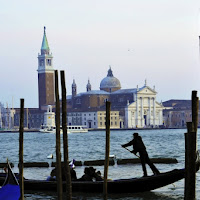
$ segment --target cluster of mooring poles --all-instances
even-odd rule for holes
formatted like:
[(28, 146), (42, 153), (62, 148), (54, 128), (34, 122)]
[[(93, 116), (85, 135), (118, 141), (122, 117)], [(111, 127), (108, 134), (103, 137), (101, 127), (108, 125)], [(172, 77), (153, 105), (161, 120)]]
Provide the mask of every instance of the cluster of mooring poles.
[[(64, 162), (66, 182), (66, 189), (65, 187), (66, 195), (66, 200), (72, 200), (72, 190), (70, 170), (69, 164), (68, 149), (67, 123), (67, 108), (66, 95), (65, 76), (64, 71), (59, 72), (61, 76), (62, 98), (62, 124), (63, 134)], [(56, 168), (56, 172), (57, 190), (58, 200), (63, 200), (63, 193), (62, 170), (61, 156), (60, 147), (60, 106), (59, 95), (58, 76), (58, 72), (56, 69), (55, 74), (55, 87), (56, 109)], [(20, 178), (19, 176), (20, 190), (20, 200), (24, 200), (24, 187), (23, 170), (24, 166), (23, 159), (23, 143), (24, 121), (24, 99), (20, 99), (20, 117), (19, 140), (19, 170)], [(105, 200), (107, 199), (107, 184), (108, 170), (109, 162), (110, 140), (110, 113), (111, 103), (107, 101), (106, 104), (106, 142), (104, 171), (104, 175), (103, 194)]]
[(185, 200), (195, 200), (196, 198), (196, 167), (195, 162), (197, 158), (197, 136), (198, 120), (199, 100), (199, 99), (197, 96), (197, 91), (192, 91), (192, 122), (187, 122), (187, 133), (185, 133), (185, 192), (184, 194)]
[[(64, 71), (61, 71), (61, 76), (62, 98), (62, 122), (63, 136), (64, 158), (65, 173), (66, 181), (66, 194), (67, 200), (71, 200), (72, 198), (72, 193), (71, 178), (69, 165), (68, 148), (67, 124), (67, 110), (66, 95), (65, 76)], [(56, 159), (57, 179), (56, 177), (57, 183), (57, 188), (58, 200), (62, 200), (63, 196), (62, 173), (60, 146), (60, 105), (59, 96), (58, 77), (58, 73), (56, 69), (55, 74), (55, 85), (56, 107)], [(103, 195), (105, 200), (107, 199), (107, 184), (108, 170), (109, 162), (110, 140), (110, 115), (111, 103), (107, 101), (106, 104), (106, 152), (105, 156), (104, 173)]]
[[(64, 159), (65, 174), (66, 180), (66, 198), (67, 200), (71, 200), (72, 199), (72, 195), (71, 178), (69, 165), (68, 152), (68, 147), (67, 126), (67, 112), (66, 99), (66, 95), (65, 76), (64, 71), (60, 72), (61, 76), (62, 98), (62, 121), (63, 137)], [(59, 97), (58, 76), (58, 72), (56, 69), (55, 74), (55, 85), (56, 107), (56, 170), (57, 190), (58, 200), (62, 200), (63, 198), (63, 189), (61, 169), (62, 168), (61, 163), (60, 142), (60, 104)], [(19, 139), (19, 170), (20, 178), (19, 176), (20, 190), (20, 200), (24, 200), (24, 189), (23, 168), (23, 142), (24, 120), (24, 99), (21, 99), (20, 106), (20, 118)]]
[[(59, 72), (61, 76), (62, 98), (62, 120), (63, 138), (63, 142), (64, 162), (66, 185), (65, 192), (66, 190), (66, 198), (67, 200), (71, 200), (72, 198), (72, 193), (71, 178), (69, 164), (68, 149), (68, 145), (67, 126), (67, 110), (66, 95), (65, 76), (64, 71)], [(56, 107), (56, 170), (57, 190), (58, 200), (62, 200), (63, 198), (63, 193), (62, 174), (61, 156), (60, 149), (60, 105), (59, 96), (58, 77), (58, 72), (56, 69), (55, 74), (55, 87)]]

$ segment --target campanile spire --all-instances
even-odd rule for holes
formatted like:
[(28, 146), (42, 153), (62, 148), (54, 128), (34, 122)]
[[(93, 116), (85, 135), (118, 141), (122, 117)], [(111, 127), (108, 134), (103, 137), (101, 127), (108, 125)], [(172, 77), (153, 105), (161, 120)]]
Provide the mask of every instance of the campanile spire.
[(42, 55), (45, 54), (49, 55), (50, 48), (49, 47), (46, 35), (46, 28), (44, 25), (44, 33), (42, 43), (41, 49), (41, 53)]
[(51, 53), (50, 54), (50, 49), (48, 43), (46, 35), (46, 27), (44, 27), (44, 31), (41, 49), (41, 54), (38, 55), (38, 80), (39, 106), (40, 109), (45, 109), (46, 111), (46, 107), (49, 105), (54, 105), (55, 101), (54, 96), (54, 74), (53, 61), (53, 57)]

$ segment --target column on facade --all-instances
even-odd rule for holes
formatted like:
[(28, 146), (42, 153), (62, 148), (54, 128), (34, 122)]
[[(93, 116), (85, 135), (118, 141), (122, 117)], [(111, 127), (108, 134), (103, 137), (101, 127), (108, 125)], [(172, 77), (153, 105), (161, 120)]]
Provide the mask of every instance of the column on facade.
[(155, 96), (153, 99), (153, 125), (155, 128), (156, 118), (156, 109), (155, 100)]
[(135, 121), (136, 123), (135, 118), (135, 112), (132, 107), (131, 116), (131, 128), (137, 127), (136, 126), (136, 124)]
[(145, 126), (144, 125), (144, 115), (143, 102), (143, 98), (141, 97), (140, 96), (141, 100), (141, 127)]
[(163, 125), (163, 115), (161, 109), (159, 112), (159, 125)]
[(125, 127), (127, 128), (130, 128), (130, 112), (131, 112), (129, 107), (127, 106), (125, 109), (125, 121), (124, 119), (125, 123)]
[(138, 101), (138, 97), (136, 97), (136, 124), (135, 122), (136, 126), (137, 127), (138, 127), (138, 123), (139, 113), (139, 108)]
[(149, 124), (147, 125), (151, 125), (151, 97), (148, 98), (149, 102), (149, 113), (148, 117), (149, 121), (148, 119)]
[(129, 127), (132, 128), (133, 128), (133, 121), (132, 114), (132, 110), (130, 110), (130, 122)]
[(129, 111), (128, 107), (126, 108), (125, 109), (125, 127), (128, 128), (129, 128)]
[(172, 112), (170, 110), (169, 115), (169, 127), (172, 127)]

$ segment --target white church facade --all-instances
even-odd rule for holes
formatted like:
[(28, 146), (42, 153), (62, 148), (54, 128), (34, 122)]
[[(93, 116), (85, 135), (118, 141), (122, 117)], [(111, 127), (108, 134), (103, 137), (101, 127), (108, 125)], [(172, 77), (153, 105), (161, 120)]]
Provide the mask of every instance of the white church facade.
[(125, 118), (124, 120), (125, 124), (125, 128), (155, 128), (160, 126), (163, 125), (163, 112), (164, 106), (156, 101), (156, 91), (145, 84), (145, 86), (141, 88), (137, 88), (137, 92), (135, 93), (134, 98), (135, 101), (131, 103), (127, 103), (127, 105), (125, 109)]

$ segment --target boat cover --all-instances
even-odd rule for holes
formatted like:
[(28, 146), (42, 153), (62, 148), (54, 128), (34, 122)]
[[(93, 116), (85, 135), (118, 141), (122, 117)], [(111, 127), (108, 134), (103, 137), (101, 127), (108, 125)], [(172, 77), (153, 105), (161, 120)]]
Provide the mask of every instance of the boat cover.
[(10, 166), (8, 162), (8, 171), (6, 179), (1, 189), (0, 190), (0, 199), (3, 200), (19, 200), (20, 196), (20, 187), (18, 182), (15, 176), (12, 171)]

